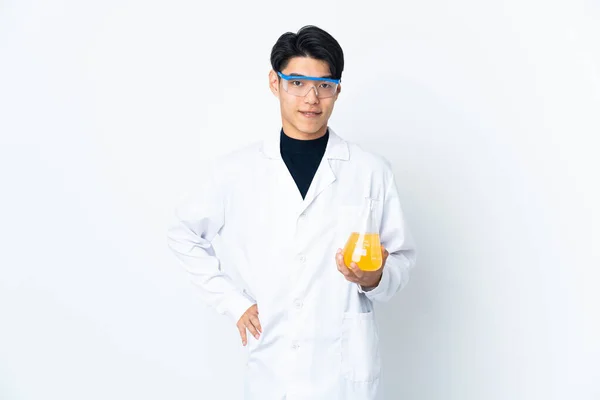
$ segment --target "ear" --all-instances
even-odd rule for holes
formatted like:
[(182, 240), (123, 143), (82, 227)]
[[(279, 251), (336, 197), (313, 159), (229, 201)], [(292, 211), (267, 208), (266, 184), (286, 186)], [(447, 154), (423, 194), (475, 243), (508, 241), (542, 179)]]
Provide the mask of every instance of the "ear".
[(339, 83), (337, 88), (335, 96), (335, 100), (337, 100), (342, 88), (341, 83)]
[(271, 91), (275, 96), (279, 98), (279, 78), (277, 74), (273, 69), (269, 73), (269, 86)]

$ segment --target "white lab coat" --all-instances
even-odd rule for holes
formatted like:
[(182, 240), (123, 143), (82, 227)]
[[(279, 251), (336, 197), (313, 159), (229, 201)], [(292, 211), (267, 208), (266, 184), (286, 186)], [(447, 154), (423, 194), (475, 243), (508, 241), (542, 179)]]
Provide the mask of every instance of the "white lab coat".
[[(380, 388), (381, 366), (378, 331), (372, 303), (387, 301), (406, 284), (415, 260), (414, 246), (406, 227), (392, 170), (385, 159), (341, 138), (329, 129), (330, 134), (325, 153), (304, 200), (280, 155), (279, 131), (264, 140), (214, 160), (211, 168), (198, 172), (199, 196), (177, 208), (175, 221), (168, 231), (168, 244), (181, 261), (208, 304), (232, 318), (232, 327), (252, 304), (257, 303), (263, 332), (258, 341), (248, 334), (245, 400), (372, 400), (384, 398)], [(380, 235), (382, 243), (390, 253), (379, 286), (366, 292), (358, 285), (347, 281), (337, 269), (335, 261), (336, 249), (343, 247), (366, 197), (376, 198), (376, 217), (380, 222)], [(224, 269), (211, 243), (216, 234), (220, 234), (229, 257), (233, 257), (237, 273), (245, 283), (245, 290), (236, 285)]]

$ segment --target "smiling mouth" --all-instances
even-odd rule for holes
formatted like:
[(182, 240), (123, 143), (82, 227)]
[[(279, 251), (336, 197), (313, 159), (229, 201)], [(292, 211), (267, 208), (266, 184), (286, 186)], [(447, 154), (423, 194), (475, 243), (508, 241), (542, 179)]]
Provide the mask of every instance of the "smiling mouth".
[(320, 116), (322, 112), (309, 112), (299, 111), (302, 115), (308, 118), (314, 118)]

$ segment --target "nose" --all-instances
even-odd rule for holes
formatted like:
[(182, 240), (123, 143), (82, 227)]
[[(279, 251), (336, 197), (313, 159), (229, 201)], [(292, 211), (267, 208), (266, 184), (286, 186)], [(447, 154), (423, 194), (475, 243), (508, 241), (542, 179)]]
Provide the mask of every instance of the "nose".
[(314, 86), (313, 85), (305, 97), (305, 103), (312, 104), (318, 104), (319, 101), (318, 96), (317, 88)]

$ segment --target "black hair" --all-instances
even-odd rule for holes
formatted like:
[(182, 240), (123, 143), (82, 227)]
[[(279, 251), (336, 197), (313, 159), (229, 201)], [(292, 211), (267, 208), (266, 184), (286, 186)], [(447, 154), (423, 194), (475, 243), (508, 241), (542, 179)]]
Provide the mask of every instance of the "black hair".
[(273, 47), (271, 53), (270, 59), (273, 70), (280, 72), (286, 67), (290, 59), (294, 57), (308, 57), (323, 61), (329, 65), (330, 73), (334, 79), (341, 79), (342, 72), (344, 67), (344, 58), (342, 49), (338, 42), (327, 32), (315, 26), (309, 25), (302, 27), (297, 33), (289, 32), (282, 34)]

